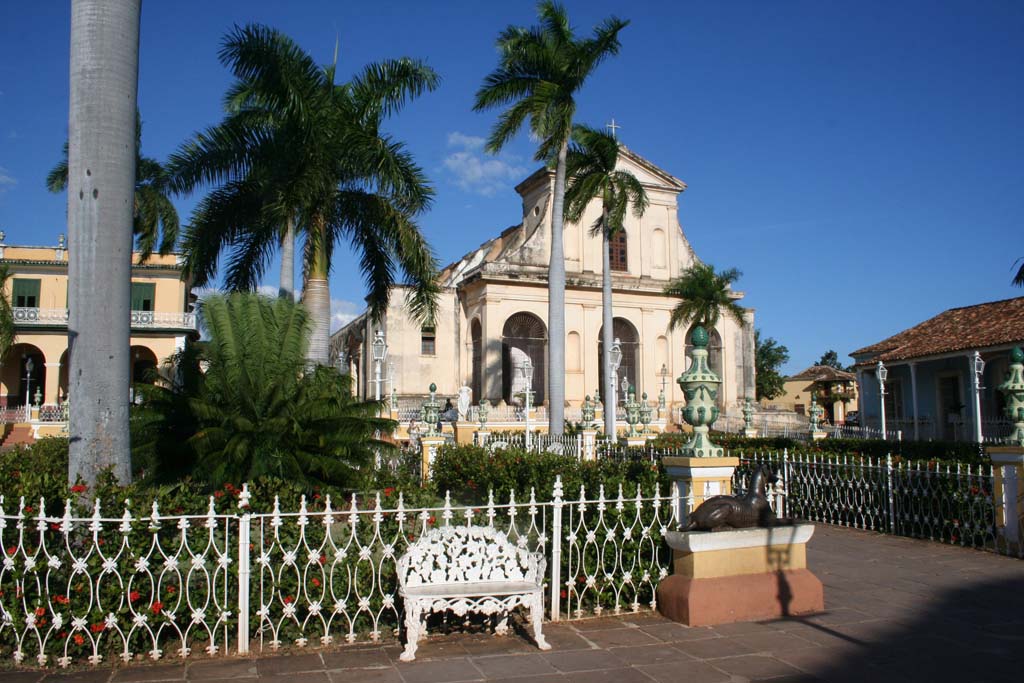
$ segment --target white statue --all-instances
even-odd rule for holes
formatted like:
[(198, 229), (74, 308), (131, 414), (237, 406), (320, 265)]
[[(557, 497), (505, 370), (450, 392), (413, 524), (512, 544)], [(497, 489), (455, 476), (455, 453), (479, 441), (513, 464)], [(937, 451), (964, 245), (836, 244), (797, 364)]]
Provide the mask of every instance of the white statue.
[(458, 391), (457, 407), (458, 411), (458, 419), (461, 421), (466, 421), (472, 401), (472, 389), (468, 386), (464, 384)]

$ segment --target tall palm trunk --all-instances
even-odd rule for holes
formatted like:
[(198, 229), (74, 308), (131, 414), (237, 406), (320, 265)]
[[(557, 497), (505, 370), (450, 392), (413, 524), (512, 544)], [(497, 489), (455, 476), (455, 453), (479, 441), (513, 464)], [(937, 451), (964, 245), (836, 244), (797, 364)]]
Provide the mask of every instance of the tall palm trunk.
[(330, 296), (328, 278), (329, 273), (328, 260), (329, 247), (325, 219), (320, 217), (314, 221), (310, 238), (310, 263), (302, 300), (309, 313), (312, 327), (307, 358), (312, 364), (329, 365)]
[(71, 25), (68, 187), (69, 279), (69, 383), (70, 413), (69, 478), (73, 483), (79, 476), (91, 486), (101, 470), (110, 466), (119, 482), (127, 483), (131, 477), (129, 425), (130, 351), (130, 289), (136, 150), (135, 144), (139, 34), (141, 0), (72, 0)]
[(548, 433), (554, 436), (561, 436), (565, 425), (565, 259), (562, 236), (563, 209), (565, 204), (565, 160), (569, 153), (569, 142), (567, 138), (558, 151), (558, 164), (555, 168), (555, 193), (551, 205), (551, 260), (548, 266)]
[(617, 406), (614, 400), (614, 387), (615, 383), (611, 367), (611, 349), (613, 341), (612, 283), (610, 265), (610, 239), (606, 229), (607, 223), (607, 210), (603, 210), (602, 227), (602, 355), (601, 360), (604, 380), (601, 389), (605, 406), (604, 411), (605, 431), (606, 437), (612, 441), (616, 439), (615, 420)]
[(295, 230), (294, 217), (290, 214), (286, 220), (285, 232), (281, 244), (281, 269), (279, 289), (279, 297), (294, 300), (294, 264)]

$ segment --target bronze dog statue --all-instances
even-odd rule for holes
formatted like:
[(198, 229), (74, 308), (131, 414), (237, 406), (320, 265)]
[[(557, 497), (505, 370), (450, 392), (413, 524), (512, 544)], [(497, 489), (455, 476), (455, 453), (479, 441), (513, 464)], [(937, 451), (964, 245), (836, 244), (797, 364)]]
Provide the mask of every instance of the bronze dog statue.
[(708, 531), (774, 526), (779, 522), (770, 506), (766, 493), (768, 473), (764, 467), (760, 467), (753, 475), (748, 492), (740, 496), (720, 495), (709, 498), (696, 508), (690, 516), (690, 523), (682, 530), (687, 531), (699, 530)]

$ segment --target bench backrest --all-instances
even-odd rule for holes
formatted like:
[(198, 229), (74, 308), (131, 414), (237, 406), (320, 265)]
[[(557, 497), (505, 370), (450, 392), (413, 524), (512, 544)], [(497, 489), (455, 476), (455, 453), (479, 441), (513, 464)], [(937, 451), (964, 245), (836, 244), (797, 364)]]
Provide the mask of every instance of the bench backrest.
[(479, 582), (511, 581), (539, 583), (544, 571), (542, 567), (543, 557), (512, 544), (504, 533), (493, 528), (480, 526), (446, 526), (431, 530), (411, 545), (398, 561), (398, 578), (401, 586)]

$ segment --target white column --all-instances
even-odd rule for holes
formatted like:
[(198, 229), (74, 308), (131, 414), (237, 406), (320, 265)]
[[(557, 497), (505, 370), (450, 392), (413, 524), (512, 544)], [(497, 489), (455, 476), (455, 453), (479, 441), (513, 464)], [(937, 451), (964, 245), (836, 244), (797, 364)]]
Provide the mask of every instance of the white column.
[(915, 442), (916, 441), (920, 440), (918, 419), (919, 421), (918, 398), (916, 378), (916, 367), (917, 363), (912, 361), (909, 365), (910, 367), (911, 380), (912, 398), (912, 404), (914, 424), (913, 430)]
[(975, 437), (976, 443), (983, 443), (982, 417), (980, 389), (981, 379), (975, 371), (975, 359), (981, 354), (976, 350), (968, 356), (969, 370), (969, 376), (971, 380), (971, 390), (973, 394)]
[(857, 403), (858, 401), (858, 407), (859, 423), (861, 427), (865, 426), (866, 415), (864, 409), (865, 394), (864, 389), (864, 383), (863, 379), (864, 371), (859, 368), (856, 372), (856, 377), (858, 392)]

